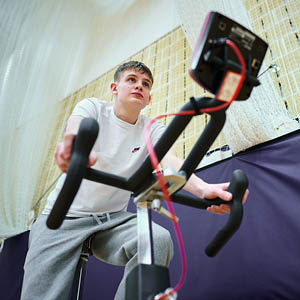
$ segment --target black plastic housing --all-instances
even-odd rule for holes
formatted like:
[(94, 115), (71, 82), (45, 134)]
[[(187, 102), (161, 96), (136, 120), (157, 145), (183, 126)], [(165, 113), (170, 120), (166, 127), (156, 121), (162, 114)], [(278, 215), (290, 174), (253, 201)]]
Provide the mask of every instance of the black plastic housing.
[(158, 294), (164, 291), (170, 287), (169, 272), (167, 267), (156, 265), (138, 264), (128, 275), (126, 279), (126, 300), (151, 300)]
[(217, 12), (209, 12), (203, 26), (192, 56), (189, 72), (192, 78), (200, 85), (211, 93), (216, 95), (228, 70), (238, 73), (241, 73), (241, 66), (237, 57), (233, 50), (223, 43), (228, 39), (235, 43), (244, 58), (246, 65), (246, 77), (243, 85), (235, 100), (244, 100), (248, 99), (254, 86), (260, 85), (257, 79), (258, 74), (268, 47), (268, 44), (248, 29), (227, 17)]

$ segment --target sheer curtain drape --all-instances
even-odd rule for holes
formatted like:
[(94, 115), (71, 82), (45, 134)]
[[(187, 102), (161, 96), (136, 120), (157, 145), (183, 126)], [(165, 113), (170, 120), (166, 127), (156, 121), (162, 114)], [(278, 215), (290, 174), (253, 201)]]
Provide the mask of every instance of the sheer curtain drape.
[[(155, 25), (152, 20), (160, 15), (156, 13), (165, 10), (171, 0), (158, 1), (122, 0), (118, 1), (104, 0), (0, 0), (0, 158), (0, 240), (17, 234), (29, 229), (33, 215), (33, 206), (46, 189), (38, 182), (51, 183), (59, 172), (53, 161), (54, 148), (59, 138), (57, 132), (62, 132), (64, 124), (74, 103), (87, 95), (75, 92), (99, 76), (147, 45), (179, 24), (172, 18), (168, 18), (165, 22)], [(69, 103), (65, 104), (64, 99), (70, 99)]]
[[(233, 103), (227, 114), (227, 121), (223, 130), (227, 143), (234, 154), (250, 147), (290, 132), (299, 129), (299, 124), (289, 114), (282, 100), (278, 94), (270, 77), (270, 73), (267, 72), (259, 78), (261, 85), (253, 90), (250, 99), (244, 102)], [(225, 15), (238, 22), (244, 26), (251, 29), (250, 23), (243, 0), (211, 0), (207, 1), (195, 0), (174, 0), (185, 32), (188, 40), (193, 49), (195, 45), (206, 15), (210, 11), (217, 11)], [(269, 65), (263, 64), (262, 70), (267, 69)]]
[(37, 182), (43, 171), (41, 168), (54, 126), (54, 121), (57, 115), (57, 105), (78, 83), (82, 66), (82, 56), (84, 52), (86, 35), (89, 25), (89, 15), (84, 5), (78, 10), (79, 1), (52, 1), (26, 0), (21, 1), (13, 0), (9, 1), (0, 1), (0, 57), (0, 158), (0, 238), (7, 238), (27, 230), (32, 216), (32, 205), (38, 199), (33, 199)]

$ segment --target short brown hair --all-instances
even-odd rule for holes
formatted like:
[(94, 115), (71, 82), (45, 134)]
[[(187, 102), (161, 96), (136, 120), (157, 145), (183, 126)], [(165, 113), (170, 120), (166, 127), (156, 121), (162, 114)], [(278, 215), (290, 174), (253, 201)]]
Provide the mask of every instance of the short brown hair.
[(138, 72), (146, 73), (149, 77), (153, 85), (153, 78), (151, 70), (143, 63), (138, 61), (130, 61), (125, 63), (124, 63), (118, 67), (114, 74), (114, 80), (115, 82), (119, 81), (121, 73), (125, 72), (123, 71), (131, 70), (140, 71)]

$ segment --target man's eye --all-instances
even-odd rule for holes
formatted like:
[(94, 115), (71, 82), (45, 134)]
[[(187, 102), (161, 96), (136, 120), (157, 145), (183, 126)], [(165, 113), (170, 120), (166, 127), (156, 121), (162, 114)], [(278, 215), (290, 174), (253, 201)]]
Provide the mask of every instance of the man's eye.
[(144, 81), (144, 86), (147, 87), (151, 86), (148, 84), (150, 83), (145, 82)]
[(135, 80), (136, 79), (132, 78), (127, 79), (132, 82), (135, 82)]

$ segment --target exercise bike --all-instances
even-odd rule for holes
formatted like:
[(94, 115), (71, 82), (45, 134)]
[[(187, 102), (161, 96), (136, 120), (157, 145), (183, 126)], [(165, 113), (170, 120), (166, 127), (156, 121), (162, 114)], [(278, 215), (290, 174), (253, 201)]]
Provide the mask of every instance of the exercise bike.
[[(257, 76), (266, 52), (268, 45), (256, 35), (238, 23), (216, 12), (210, 12), (207, 16), (195, 49), (193, 55), (189, 71), (192, 78), (199, 84), (216, 96), (212, 98), (204, 97), (191, 97), (189, 102), (185, 103), (166, 129), (154, 148), (158, 162), (162, 159), (194, 116), (206, 113), (210, 114), (210, 119), (203, 131), (185, 160), (179, 171), (168, 169), (162, 175), (169, 194), (173, 202), (197, 208), (204, 209), (212, 205), (228, 204), (232, 207), (227, 223), (220, 230), (206, 247), (205, 251), (208, 256), (214, 257), (238, 229), (242, 221), (243, 213), (242, 198), (248, 186), (248, 179), (242, 170), (234, 170), (228, 190), (234, 195), (230, 202), (219, 199), (208, 200), (189, 195), (181, 190), (217, 137), (225, 124), (227, 110), (233, 100), (247, 100), (253, 88), (259, 84)], [(83, 178), (104, 184), (131, 191), (137, 208), (138, 262), (137, 267), (128, 275), (126, 283), (126, 300), (176, 299), (176, 291), (170, 290), (170, 284), (168, 268), (156, 265), (154, 260), (151, 219), (151, 209), (175, 221), (175, 217), (161, 205), (164, 199), (161, 187), (153, 170), (149, 155), (137, 171), (128, 179), (117, 175), (86, 167), (88, 160), (89, 154), (96, 140), (99, 129), (98, 123), (94, 119), (88, 118), (82, 120), (79, 130), (74, 143), (65, 182), (50, 214), (47, 221), (47, 226), (52, 229), (57, 229), (63, 221), (81, 184)]]

